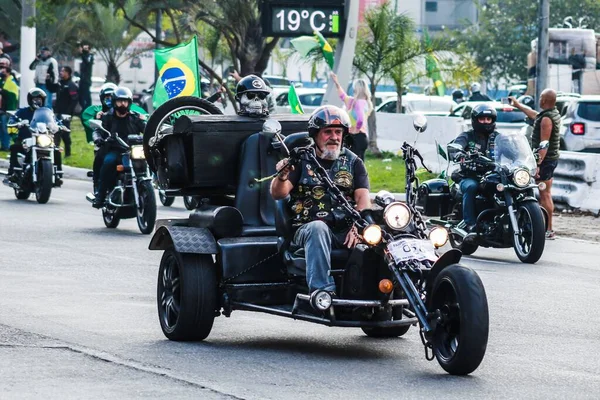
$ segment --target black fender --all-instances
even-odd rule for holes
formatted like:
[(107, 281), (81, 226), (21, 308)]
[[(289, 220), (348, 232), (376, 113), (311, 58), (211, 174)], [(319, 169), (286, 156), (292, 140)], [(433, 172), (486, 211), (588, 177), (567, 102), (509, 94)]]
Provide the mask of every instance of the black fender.
[(433, 288), (433, 284), (438, 274), (445, 268), (451, 265), (459, 263), (462, 256), (462, 252), (457, 249), (451, 249), (446, 252), (436, 261), (427, 275), (426, 290), (428, 298), (429, 300), (431, 292)]
[(212, 233), (207, 228), (180, 226), (175, 226), (163, 225), (158, 228), (151, 239), (149, 246), (149, 250), (166, 250), (171, 248), (180, 253), (211, 254), (217, 254), (218, 250), (216, 241)]
[[(548, 228), (548, 222), (549, 214), (547, 210), (540, 204), (539, 205), (541, 210), (544, 218), (545, 229), (547, 232)], [(538, 199), (536, 197), (532, 196), (528, 196), (524, 198), (519, 200), (520, 201), (516, 204), (519, 204), (531, 201), (534, 202), (539, 203)]]

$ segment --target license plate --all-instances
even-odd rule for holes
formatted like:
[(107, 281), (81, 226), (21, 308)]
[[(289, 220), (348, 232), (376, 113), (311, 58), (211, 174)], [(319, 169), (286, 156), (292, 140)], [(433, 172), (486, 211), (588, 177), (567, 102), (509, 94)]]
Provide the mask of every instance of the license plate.
[(438, 258), (432, 243), (428, 240), (416, 239), (401, 239), (391, 242), (388, 246), (388, 250), (394, 259), (396, 263), (412, 260), (423, 261), (423, 260), (436, 261)]

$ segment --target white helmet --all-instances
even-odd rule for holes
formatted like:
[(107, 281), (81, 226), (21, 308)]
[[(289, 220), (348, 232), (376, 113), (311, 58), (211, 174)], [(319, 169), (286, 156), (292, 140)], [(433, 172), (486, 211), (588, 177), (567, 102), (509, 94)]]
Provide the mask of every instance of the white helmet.
[(481, 88), (481, 85), (477, 82), (473, 82), (471, 86), (471, 93), (480, 92)]

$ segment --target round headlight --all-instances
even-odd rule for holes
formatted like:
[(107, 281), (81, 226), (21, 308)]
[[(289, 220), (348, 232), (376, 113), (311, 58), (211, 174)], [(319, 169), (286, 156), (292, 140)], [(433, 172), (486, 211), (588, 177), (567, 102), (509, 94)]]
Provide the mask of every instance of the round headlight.
[(131, 159), (145, 159), (145, 154), (143, 148), (143, 146), (132, 146), (131, 151)]
[(52, 138), (48, 135), (44, 135), (46, 134), (42, 135), (38, 135), (37, 138), (37, 145), (41, 147), (47, 147), (51, 145), (52, 143)]
[(375, 245), (379, 243), (381, 241), (382, 237), (382, 232), (380, 226), (376, 225), (368, 225), (364, 230), (362, 235), (365, 242), (370, 245)]
[(448, 232), (445, 228), (441, 227), (436, 227), (430, 231), (429, 236), (430, 241), (431, 241), (435, 248), (439, 248), (443, 246), (447, 243), (448, 239)]
[(391, 228), (395, 230), (400, 230), (406, 227), (410, 223), (411, 217), (411, 213), (407, 205), (399, 202), (394, 202), (386, 207), (384, 211), (384, 219), (387, 225)]
[(321, 311), (324, 311), (330, 308), (332, 303), (332, 298), (330, 293), (326, 291), (322, 290), (317, 290), (311, 294), (310, 298), (310, 302), (313, 307)]
[(520, 169), (514, 172), (513, 180), (516, 186), (520, 187), (524, 187), (528, 185), (530, 183), (531, 177), (530, 173), (526, 170), (524, 169)]

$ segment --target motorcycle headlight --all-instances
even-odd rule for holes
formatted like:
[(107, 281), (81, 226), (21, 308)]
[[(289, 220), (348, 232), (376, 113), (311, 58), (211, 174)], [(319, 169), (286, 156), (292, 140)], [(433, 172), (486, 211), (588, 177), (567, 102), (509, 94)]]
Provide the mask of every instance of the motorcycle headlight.
[(42, 134), (43, 135), (38, 135), (36, 141), (37, 145), (41, 147), (47, 147), (51, 146), (53, 142), (52, 138), (48, 135)]
[(520, 187), (524, 187), (528, 185), (530, 183), (531, 177), (530, 173), (526, 170), (524, 169), (520, 169), (516, 171), (515, 171), (513, 176), (513, 180), (516, 186)]
[(131, 159), (137, 160), (141, 159), (145, 159), (145, 154), (143, 148), (143, 146), (139, 145), (137, 146), (132, 146), (131, 151)]
[(430, 231), (429, 236), (430, 241), (431, 241), (435, 248), (439, 248), (443, 246), (447, 243), (448, 239), (448, 232), (445, 228), (441, 227), (436, 227)]
[(400, 230), (406, 227), (410, 222), (411, 218), (411, 214), (410, 210), (406, 204), (398, 202), (395, 202), (390, 204), (385, 208), (384, 213), (384, 219), (387, 225), (392, 229), (396, 230)]
[(363, 238), (367, 244), (371, 245), (375, 245), (379, 243), (381, 241), (382, 237), (382, 232), (380, 226), (376, 225), (369, 225), (364, 229), (363, 234)]

